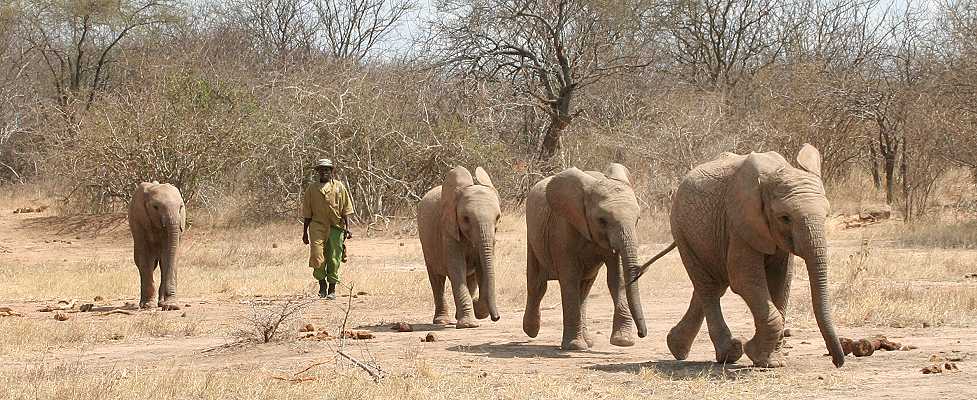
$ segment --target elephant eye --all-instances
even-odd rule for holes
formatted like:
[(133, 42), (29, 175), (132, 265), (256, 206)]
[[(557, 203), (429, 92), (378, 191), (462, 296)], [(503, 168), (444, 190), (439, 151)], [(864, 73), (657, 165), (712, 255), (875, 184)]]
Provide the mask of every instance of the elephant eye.
[(602, 226), (607, 226), (607, 220), (603, 217), (599, 217), (598, 219), (598, 223)]
[(780, 221), (785, 224), (789, 224), (791, 223), (791, 219), (790, 216), (786, 215), (783, 215), (779, 217)]

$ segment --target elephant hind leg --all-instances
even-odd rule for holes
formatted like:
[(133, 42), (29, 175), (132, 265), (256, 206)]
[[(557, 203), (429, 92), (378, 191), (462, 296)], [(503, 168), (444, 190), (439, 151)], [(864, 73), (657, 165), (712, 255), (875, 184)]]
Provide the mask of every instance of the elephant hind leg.
[(533, 253), (532, 248), (529, 248), (527, 259), (527, 305), (524, 313), (523, 326), (524, 332), (530, 337), (535, 338), (538, 334), (541, 323), (540, 309), (542, 300), (547, 290), (547, 281), (546, 277), (540, 270), (539, 262)]
[(687, 310), (683, 317), (669, 332), (667, 336), (667, 344), (670, 351), (677, 360), (685, 360), (700, 329), (704, 318), (703, 307), (700, 294), (696, 291), (694, 291)]
[(478, 281), (480, 281), (479, 273), (477, 271), (467, 274), (467, 286), (473, 302), (474, 315), (476, 319), (486, 319), (489, 315), (488, 307), (483, 298), (480, 294)]
[(434, 298), (435, 308), (433, 323), (437, 325), (446, 325), (451, 323), (451, 318), (448, 312), (448, 302), (445, 296), (445, 284), (446, 276), (437, 274), (430, 271), (429, 268), (428, 275), (431, 285)]
[(587, 311), (587, 299), (594, 283), (596, 279), (584, 279), (580, 285), (580, 322), (582, 335), (588, 346), (588, 348), (594, 345), (593, 337), (591, 336), (588, 328)]
[(707, 322), (710, 338), (713, 343), (716, 355), (716, 361), (722, 363), (733, 363), (740, 359), (744, 352), (743, 339), (733, 337), (723, 316), (720, 302), (720, 298), (726, 289), (724, 288), (715, 295), (706, 295), (701, 297), (702, 309)]

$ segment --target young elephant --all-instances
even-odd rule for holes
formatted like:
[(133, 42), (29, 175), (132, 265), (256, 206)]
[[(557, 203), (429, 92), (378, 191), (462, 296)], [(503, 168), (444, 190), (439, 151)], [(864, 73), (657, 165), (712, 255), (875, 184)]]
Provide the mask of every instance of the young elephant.
[(625, 276), (636, 276), (638, 267), (635, 228), (639, 213), (639, 207), (630, 182), (628, 170), (620, 164), (611, 164), (604, 174), (571, 168), (538, 182), (529, 193), (526, 210), (528, 249), (527, 272), (527, 303), (523, 324), (524, 332), (531, 337), (536, 337), (540, 327), (540, 304), (547, 288), (547, 280), (558, 280), (562, 296), (563, 316), (562, 350), (586, 350), (594, 344), (586, 326), (586, 300), (602, 264), (607, 264), (607, 281), (614, 304), (613, 326), (610, 341), (615, 346), (632, 346), (635, 342), (633, 330), (636, 324), (638, 337), (645, 337), (646, 331), (637, 282), (627, 285), (626, 298), (622, 291), (625, 286)]
[(450, 324), (447, 302), (444, 295), (445, 277), (450, 280), (456, 311), (456, 328), (470, 328), (479, 326), (475, 318), (483, 319), (490, 315), (493, 322), (499, 319), (495, 298), (494, 249), (497, 224), (501, 216), (500, 202), (497, 191), (487, 173), (480, 167), (476, 168), (474, 180), (467, 168), (459, 166), (448, 172), (443, 185), (431, 189), (419, 203), (417, 220), (418, 230), (435, 304), (434, 324)]
[[(821, 178), (821, 157), (817, 149), (806, 143), (795, 157), (800, 169), (792, 167), (780, 154), (774, 152), (739, 155), (725, 153), (716, 160), (698, 166), (684, 177), (675, 195), (671, 212), (671, 228), (675, 243), (642, 268), (676, 246), (695, 289), (687, 313), (668, 335), (666, 343), (677, 360), (685, 359), (705, 317), (718, 362), (735, 362), (745, 352), (757, 367), (777, 367), (785, 365), (780, 352), (792, 273), (791, 253), (805, 259), (811, 287), (814, 313), (827, 348), (837, 368), (844, 364), (844, 354), (830, 317), (827, 285), (828, 251), (824, 227), (829, 208)], [(744, 299), (753, 314), (756, 331), (754, 338), (744, 344), (741, 339), (733, 338), (722, 316), (720, 301), (728, 286)]]
[(155, 308), (156, 294), (154, 273), (158, 263), (161, 270), (161, 280), (158, 298), (159, 306), (164, 310), (176, 310), (180, 308), (176, 301), (177, 257), (181, 236), (185, 228), (186, 212), (184, 202), (178, 189), (170, 184), (160, 184), (155, 181), (151, 183), (142, 182), (138, 185), (131, 200), (128, 217), (129, 224), (134, 244), (134, 260), (138, 268), (141, 282), (140, 291), (140, 308)]

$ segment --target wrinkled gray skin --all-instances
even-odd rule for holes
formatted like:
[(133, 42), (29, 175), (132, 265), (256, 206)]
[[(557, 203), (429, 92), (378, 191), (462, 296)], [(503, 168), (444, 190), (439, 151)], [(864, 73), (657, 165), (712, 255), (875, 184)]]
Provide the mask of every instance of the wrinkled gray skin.
[(158, 296), (158, 305), (164, 310), (179, 310), (176, 298), (177, 270), (177, 259), (182, 232), (185, 228), (186, 212), (184, 202), (177, 188), (169, 184), (149, 183), (143, 182), (138, 185), (130, 203), (128, 219), (134, 245), (134, 260), (140, 273), (140, 308), (151, 308), (156, 306), (157, 297), (154, 276), (155, 270), (158, 264), (162, 273)]
[[(830, 317), (827, 282), (828, 252), (824, 228), (829, 208), (820, 174), (821, 158), (817, 149), (805, 144), (796, 157), (799, 168), (792, 167), (780, 154), (773, 152), (744, 155), (725, 153), (716, 160), (698, 166), (685, 176), (676, 192), (671, 212), (672, 234), (694, 289), (688, 311), (667, 336), (667, 345), (677, 360), (685, 359), (704, 318), (719, 362), (735, 362), (745, 352), (757, 367), (779, 367), (785, 364), (781, 348), (792, 273), (792, 253), (806, 262), (816, 320), (834, 364), (839, 367), (844, 364), (844, 356)], [(728, 287), (742, 297), (750, 308), (756, 328), (755, 336), (744, 344), (741, 339), (733, 338), (722, 316), (719, 300)]]
[(637, 245), (635, 237), (635, 227), (639, 213), (639, 207), (631, 185), (627, 169), (620, 164), (611, 164), (605, 173), (587, 172), (572, 168), (538, 182), (532, 189), (527, 199), (526, 212), (528, 248), (527, 273), (527, 304), (523, 324), (523, 331), (531, 337), (536, 337), (540, 327), (540, 306), (549, 280), (559, 280), (563, 310), (563, 325), (562, 350), (586, 350), (594, 344), (586, 325), (586, 300), (602, 264), (607, 265), (607, 279), (614, 306), (613, 326), (610, 341), (615, 346), (630, 346), (635, 343), (634, 330), (636, 324), (638, 337), (644, 337), (646, 333), (637, 282), (625, 286), (626, 279), (637, 275)]
[(500, 203), (497, 191), (488, 175), (481, 167), (477, 167), (474, 179), (466, 168), (460, 166), (449, 171), (442, 186), (431, 189), (419, 203), (417, 220), (418, 230), (435, 304), (434, 324), (451, 324), (447, 301), (444, 295), (445, 278), (450, 280), (456, 311), (456, 328), (471, 328), (479, 326), (475, 319), (483, 319), (490, 316), (494, 322), (500, 319), (496, 305), (494, 251), (497, 224), (501, 217)]

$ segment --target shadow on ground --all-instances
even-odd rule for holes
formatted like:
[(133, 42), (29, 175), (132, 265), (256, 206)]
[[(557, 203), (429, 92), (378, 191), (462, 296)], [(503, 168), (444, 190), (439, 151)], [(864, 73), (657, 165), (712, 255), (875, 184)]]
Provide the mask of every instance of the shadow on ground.
[(623, 372), (637, 374), (644, 370), (652, 370), (659, 374), (676, 380), (705, 378), (717, 380), (736, 380), (741, 375), (751, 373), (757, 370), (756, 368), (735, 364), (725, 364), (713, 362), (699, 361), (661, 360), (635, 363), (598, 364), (586, 368), (588, 369), (606, 372)]
[(115, 214), (97, 215), (81, 215), (53, 216), (30, 218), (24, 222), (24, 226), (31, 229), (51, 229), (58, 235), (81, 234), (90, 235), (94, 237), (105, 234), (127, 230), (127, 214), (116, 213)]
[(480, 355), (495, 358), (571, 358), (572, 356), (603, 355), (610, 355), (618, 353), (603, 352), (590, 350), (586, 351), (578, 351), (570, 352), (561, 350), (559, 346), (549, 345), (537, 345), (524, 341), (519, 342), (497, 343), (492, 342), (473, 345), (460, 345), (447, 348), (448, 351), (452, 351)]

